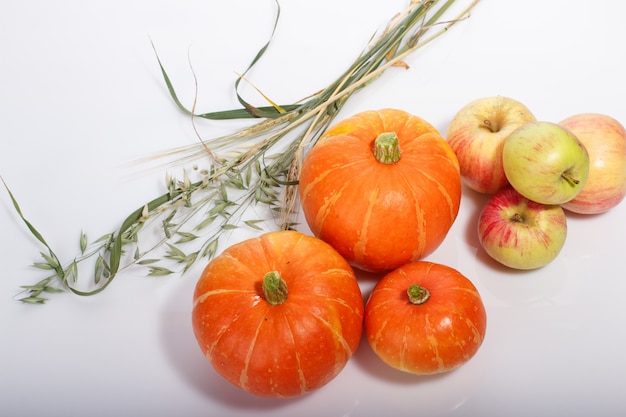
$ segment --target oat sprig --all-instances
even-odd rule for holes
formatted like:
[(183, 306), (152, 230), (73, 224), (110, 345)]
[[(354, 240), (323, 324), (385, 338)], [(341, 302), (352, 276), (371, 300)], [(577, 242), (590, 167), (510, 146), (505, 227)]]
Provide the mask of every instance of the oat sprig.
[[(285, 229), (297, 227), (294, 221), (297, 205), (296, 190), (301, 161), (309, 148), (314, 145), (352, 95), (372, 82), (391, 67), (408, 68), (405, 58), (443, 34), (456, 23), (466, 18), (479, 0), (474, 0), (453, 19), (444, 20), (443, 15), (456, 1), (448, 0), (439, 5), (439, 0), (413, 0), (406, 9), (389, 20), (384, 30), (375, 34), (351, 66), (326, 88), (295, 104), (279, 105), (266, 98), (270, 105), (257, 107), (245, 100), (239, 93), (240, 82), (249, 82), (245, 75), (262, 57), (270, 43), (274, 33), (253, 59), (247, 70), (235, 80), (235, 93), (243, 108), (209, 113), (197, 113), (195, 100), (190, 110), (183, 105), (155, 49), (158, 64), (171, 97), (180, 110), (195, 118), (218, 120), (237, 119), (256, 119), (256, 123), (227, 135), (202, 141), (196, 145), (173, 149), (159, 156), (173, 158), (178, 165), (194, 162), (192, 170), (184, 170), (182, 179), (166, 176), (166, 192), (133, 211), (115, 232), (107, 234), (90, 243), (86, 234), (80, 232), (79, 255), (68, 263), (62, 264), (44, 238), (25, 217), (11, 191), (7, 188), (17, 213), (45, 249), (35, 266), (52, 274), (35, 284), (21, 287), (27, 294), (19, 300), (28, 303), (42, 304), (47, 300), (45, 294), (68, 290), (77, 295), (94, 295), (107, 288), (121, 269), (133, 265), (145, 265), (150, 276), (162, 276), (188, 270), (198, 259), (215, 257), (226, 232), (243, 227), (261, 231), (273, 227)], [(87, 283), (79, 283), (79, 265), (89, 259), (92, 263), (92, 280)], [(148, 230), (154, 235), (154, 229), (160, 231), (160, 237), (151, 241), (142, 235)], [(280, 6), (276, 0), (277, 11), (274, 27), (275, 32), (280, 12)], [(206, 163), (208, 168), (198, 168), (197, 163)], [(159, 250), (163, 251), (162, 256), (154, 256)]]

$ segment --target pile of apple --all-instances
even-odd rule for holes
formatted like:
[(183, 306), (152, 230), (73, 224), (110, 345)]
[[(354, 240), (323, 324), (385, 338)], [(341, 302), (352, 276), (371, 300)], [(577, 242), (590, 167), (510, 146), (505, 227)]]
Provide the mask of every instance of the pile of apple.
[(458, 157), (462, 179), (469, 188), (490, 196), (478, 219), (478, 237), (481, 245), (487, 254), (502, 264), (515, 269), (534, 269), (544, 266), (556, 258), (563, 246), (567, 232), (566, 211), (588, 215), (603, 213), (620, 203), (626, 195), (626, 131), (621, 123), (607, 115), (595, 113), (576, 114), (557, 123), (538, 120), (525, 105), (509, 97), (498, 96), (481, 98), (466, 105), (453, 117), (447, 132), (447, 140)]

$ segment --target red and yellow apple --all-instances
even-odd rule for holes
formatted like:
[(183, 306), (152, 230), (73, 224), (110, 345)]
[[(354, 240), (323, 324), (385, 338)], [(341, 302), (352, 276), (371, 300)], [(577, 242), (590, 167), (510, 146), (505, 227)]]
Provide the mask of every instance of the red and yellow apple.
[(559, 124), (573, 132), (583, 144), (589, 153), (590, 163), (589, 175), (586, 183), (576, 197), (563, 204), (564, 208), (572, 212), (583, 214), (595, 214), (604, 213), (621, 202), (626, 195), (626, 131), (623, 125), (615, 119), (607, 115), (595, 113), (580, 113), (562, 120)]
[(492, 194), (508, 184), (502, 165), (502, 147), (505, 139), (517, 128), (529, 122), (534, 121), (535, 117), (525, 105), (514, 99), (503, 96), (494, 96), (481, 98), (473, 101), (461, 108), (453, 118), (446, 133), (446, 139), (457, 156), (459, 161), (461, 177), (468, 187), (481, 193)]
[(530, 200), (520, 194), (511, 187), (506, 187), (491, 196), (481, 211), (478, 222), (478, 236), (480, 244), (489, 256), (505, 266), (516, 269), (527, 270), (543, 267), (555, 259), (563, 247), (567, 233), (567, 226), (565, 212), (559, 205), (545, 205)]
[(588, 177), (590, 162), (588, 153), (585, 147), (571, 131), (555, 123), (543, 121), (533, 121), (518, 128), (507, 137), (503, 145), (502, 156), (503, 169), (510, 185), (525, 197), (538, 203), (547, 204), (562, 204), (573, 199), (582, 189)]

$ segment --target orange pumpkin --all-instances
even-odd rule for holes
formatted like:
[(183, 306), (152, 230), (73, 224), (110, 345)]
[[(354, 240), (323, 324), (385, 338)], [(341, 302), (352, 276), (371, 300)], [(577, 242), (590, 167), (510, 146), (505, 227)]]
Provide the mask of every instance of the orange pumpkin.
[(486, 330), (486, 312), (479, 293), (470, 280), (453, 268), (444, 265), (428, 262), (420, 261), (405, 265), (391, 272), (378, 281), (367, 303), (364, 320), (366, 337), (374, 352), (389, 366), (402, 371), (420, 375), (434, 374), (450, 371), (459, 367), (468, 361), (475, 355), (482, 343)]
[(325, 385), (339, 373), (358, 347), (362, 333), (363, 299), (352, 268), (331, 246), (317, 238), (294, 231), (268, 232), (257, 238), (246, 240), (230, 247), (208, 264), (196, 285), (193, 297), (192, 323), (195, 336), (202, 351), (218, 373), (235, 385), (253, 394), (268, 397), (291, 397), (300, 395)]
[(457, 217), (461, 195), (461, 182), (458, 160), (449, 145), (433, 126), (421, 118), (397, 109), (385, 109), (378, 111), (367, 111), (348, 118), (329, 129), (303, 160), (300, 176), (300, 199), (304, 216), (313, 234), (329, 243), (354, 266), (365, 271), (380, 272), (391, 270), (409, 262), (418, 260), (434, 251), (440, 245)]

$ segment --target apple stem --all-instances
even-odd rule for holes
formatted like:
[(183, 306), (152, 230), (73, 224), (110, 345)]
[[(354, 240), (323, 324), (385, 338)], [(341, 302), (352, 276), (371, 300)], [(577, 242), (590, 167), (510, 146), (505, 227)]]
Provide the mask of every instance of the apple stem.
[(378, 134), (380, 135), (374, 140), (374, 156), (377, 161), (383, 164), (392, 164), (397, 162), (400, 160), (401, 152), (398, 141), (398, 135), (394, 132), (386, 132)]
[(519, 213), (515, 213), (511, 216), (510, 220), (515, 222), (522, 223), (524, 222), (524, 217)]
[(490, 120), (489, 119), (485, 119), (483, 122), (484, 126), (494, 133), (498, 131), (499, 130), (497, 126)]
[(425, 303), (429, 299), (430, 295), (429, 290), (419, 285), (415, 284), (411, 284), (407, 289), (407, 293), (410, 303), (415, 305), (419, 305)]
[(563, 178), (573, 186), (575, 186), (579, 184), (580, 182), (578, 179), (574, 178), (570, 175), (567, 173), (563, 173), (562, 175), (562, 179)]

